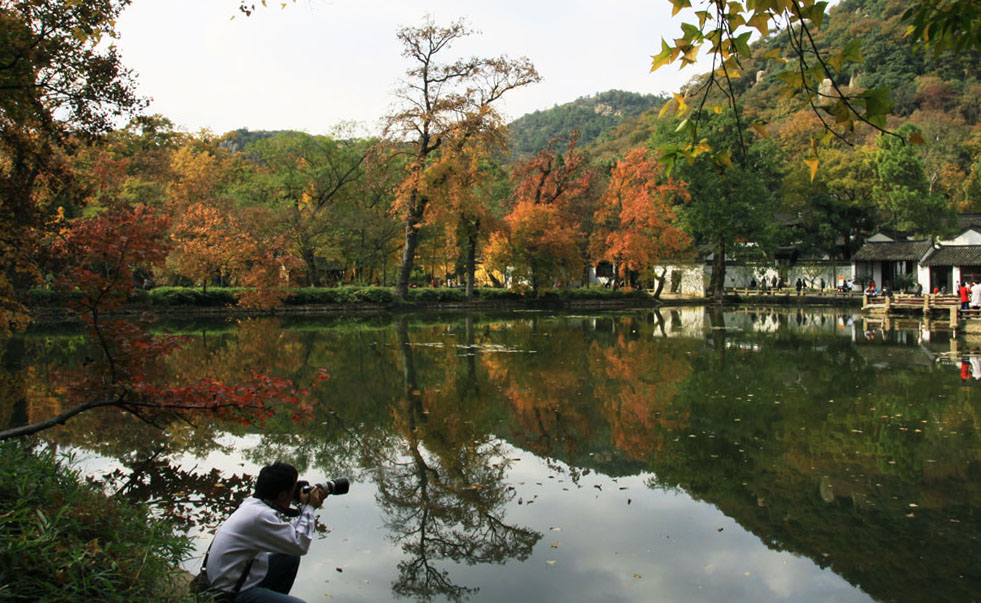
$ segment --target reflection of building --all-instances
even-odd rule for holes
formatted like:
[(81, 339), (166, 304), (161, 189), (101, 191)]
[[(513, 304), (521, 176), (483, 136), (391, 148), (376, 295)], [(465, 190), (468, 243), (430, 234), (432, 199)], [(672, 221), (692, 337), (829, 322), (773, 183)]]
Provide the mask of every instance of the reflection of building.
[(869, 238), (864, 246), (853, 257), (853, 272), (857, 282), (864, 283), (873, 278), (879, 286), (887, 285), (896, 290), (902, 290), (919, 282), (928, 293), (936, 288), (952, 292), (956, 284), (966, 281), (981, 280), (981, 214), (961, 215), (959, 222), (959, 233), (954, 239), (932, 242), (927, 239), (912, 239), (881, 233)]

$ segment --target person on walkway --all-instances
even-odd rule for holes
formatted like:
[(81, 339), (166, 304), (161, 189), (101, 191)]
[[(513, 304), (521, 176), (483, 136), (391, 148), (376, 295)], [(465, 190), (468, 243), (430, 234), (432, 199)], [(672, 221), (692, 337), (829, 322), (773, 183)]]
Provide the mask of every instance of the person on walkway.
[[(279, 461), (260, 470), (253, 496), (245, 500), (239, 507), (222, 525), (217, 532), (205, 560), (205, 567), (212, 589), (223, 592), (222, 599), (239, 603), (302, 603), (302, 600), (288, 595), (295, 579), (301, 556), (307, 553), (313, 537), (315, 525), (314, 511), (322, 506), (326, 493), (318, 487), (299, 493), (300, 512), (291, 508), (297, 483), (298, 472), (293, 466)], [(295, 519), (287, 521), (284, 517), (296, 515)]]
[(981, 280), (974, 283), (971, 289), (970, 307), (974, 309), (981, 309)]
[(795, 285), (796, 291), (798, 296), (800, 296), (803, 288), (803, 282), (801, 278), (797, 278)]
[(959, 293), (961, 305), (961, 310), (967, 310), (969, 306), (971, 291), (969, 282), (962, 282), (959, 288)]

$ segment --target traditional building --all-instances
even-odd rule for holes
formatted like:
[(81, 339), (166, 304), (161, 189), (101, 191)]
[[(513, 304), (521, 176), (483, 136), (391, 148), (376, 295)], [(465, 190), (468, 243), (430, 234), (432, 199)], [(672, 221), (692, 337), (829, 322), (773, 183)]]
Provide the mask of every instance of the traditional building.
[(925, 291), (942, 290), (952, 292), (961, 282), (981, 280), (981, 213), (959, 216), (959, 234), (952, 239), (936, 241), (925, 239), (912, 240), (888, 234), (880, 233), (869, 238), (861, 249), (854, 255), (852, 269), (855, 281), (863, 285), (870, 280), (875, 280), (877, 287), (888, 286), (895, 290), (907, 289), (919, 283)]

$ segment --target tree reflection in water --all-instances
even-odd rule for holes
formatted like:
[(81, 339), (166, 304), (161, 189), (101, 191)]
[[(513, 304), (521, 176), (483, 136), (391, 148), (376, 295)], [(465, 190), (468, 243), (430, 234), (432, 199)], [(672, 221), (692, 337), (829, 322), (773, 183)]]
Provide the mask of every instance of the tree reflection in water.
[[(507, 523), (507, 510), (514, 514), (511, 457), (515, 448), (540, 460), (550, 474), (623, 476), (650, 473), (652, 489), (681, 491), (718, 508), (770, 548), (810, 559), (878, 599), (972, 600), (981, 580), (977, 569), (981, 472), (981, 409), (976, 388), (963, 383), (948, 353), (955, 340), (918, 341), (914, 333), (884, 332), (869, 340), (851, 328), (851, 317), (831, 311), (756, 309), (720, 312), (695, 308), (571, 317), (534, 314), (443, 320), (426, 316), (307, 324), (287, 330), (276, 321), (258, 320), (211, 331), (169, 363), (174, 372), (232, 377), (256, 365), (304, 386), (321, 365), (331, 370), (312, 423), (297, 425), (285, 417), (271, 417), (265, 426), (174, 423), (165, 434), (122, 414), (100, 413), (45, 435), (55, 445), (90, 450), (119, 462), (112, 488), (179, 514), (181, 505), (204, 501), (181, 525), (219, 521), (247, 491), (250, 478), (187, 470), (176, 461), (220, 450), (219, 435), (249, 436), (242, 458), (260, 465), (280, 457), (306, 470), (378, 483), (377, 505), (401, 562), (371, 567), (373, 572), (391, 572), (393, 593), (413, 599), (462, 599), (489, 592), (493, 578), (455, 566), (530, 559), (552, 506), (520, 507), (525, 527)], [(0, 390), (12, 405), (0, 410), (3, 421), (57, 402), (57, 373), (77, 366), (69, 337), (50, 345), (10, 345), (0, 369)], [(638, 529), (636, 510), (643, 495), (632, 492), (634, 503), (609, 533), (613, 543)], [(659, 559), (672, 576), (688, 570)], [(957, 339), (960, 351), (976, 342)], [(798, 588), (795, 599), (812, 594)]]
[[(375, 475), (379, 493), (379, 505), (387, 515), (386, 524), (392, 538), (410, 558), (398, 564), (399, 577), (392, 589), (399, 595), (420, 599), (429, 599), (440, 594), (452, 600), (465, 599), (477, 590), (453, 583), (448, 571), (437, 566), (441, 560), (471, 564), (502, 563), (509, 559), (525, 560), (542, 535), (536, 531), (507, 524), (503, 521), (505, 504), (514, 497), (514, 490), (506, 485), (506, 477), (510, 464), (504, 456), (501, 442), (474, 431), (458, 407), (461, 402), (458, 380), (447, 383), (444, 388), (420, 388), (417, 379), (413, 352), (409, 340), (407, 323), (404, 318), (398, 321), (396, 330), (404, 377), (403, 397), (395, 412), (394, 429), (404, 437), (404, 447), (397, 458), (378, 459)], [(475, 380), (463, 380), (463, 387), (475, 387)], [(473, 371), (473, 362), (468, 362), (468, 371)]]

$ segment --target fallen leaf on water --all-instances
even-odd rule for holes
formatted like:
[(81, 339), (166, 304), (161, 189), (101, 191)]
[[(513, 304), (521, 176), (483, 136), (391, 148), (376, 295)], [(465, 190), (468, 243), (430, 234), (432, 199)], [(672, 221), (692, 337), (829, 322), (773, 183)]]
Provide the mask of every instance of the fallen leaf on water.
[(561, 528), (559, 527), (551, 527), (550, 530), (553, 531), (561, 531)]
[(717, 529), (717, 532), (721, 532), (725, 529), (721, 527)]
[(553, 565), (557, 562), (554, 560), (547, 560), (546, 563), (550, 565)]
[(597, 484), (593, 486), (593, 487), (599, 490), (602, 490), (601, 485)]
[(918, 508), (918, 505), (915, 503), (909, 503), (909, 507), (912, 508)]
[(915, 513), (908, 513), (910, 514), (906, 514), (905, 517), (909, 518), (913, 518), (915, 517)]
[(559, 544), (560, 543), (553, 543), (552, 545), (551, 543), (551, 548), (558, 548)]
[(342, 568), (338, 567), (336, 569), (337, 572), (341, 573), (343, 572)]
[(633, 574), (633, 577), (636, 579), (641, 579), (642, 577), (642, 575), (638, 574)]
[(630, 505), (632, 501), (632, 499), (628, 498), (627, 500), (627, 504)]

